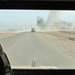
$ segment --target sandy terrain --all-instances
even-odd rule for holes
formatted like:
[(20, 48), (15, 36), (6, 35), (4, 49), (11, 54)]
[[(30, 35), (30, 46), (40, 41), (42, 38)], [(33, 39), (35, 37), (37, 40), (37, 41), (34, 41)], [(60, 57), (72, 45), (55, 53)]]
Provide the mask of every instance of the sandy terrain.
[(54, 31), (50, 32), (44, 32), (44, 34), (53, 35), (51, 36), (55, 37), (60, 40), (67, 41), (75, 42), (75, 32), (69, 31), (60, 31), (62, 32), (58, 31)]
[(75, 55), (75, 32), (63, 32), (54, 31), (50, 32), (41, 32), (43, 36), (47, 39), (52, 39), (52, 40), (56, 42), (54, 43), (57, 43), (58, 47), (60, 43), (60, 51), (62, 47), (66, 49), (67, 50), (62, 49), (64, 52), (74, 57)]
[(3, 37), (11, 35), (17, 33), (14, 31), (0, 31), (0, 38)]

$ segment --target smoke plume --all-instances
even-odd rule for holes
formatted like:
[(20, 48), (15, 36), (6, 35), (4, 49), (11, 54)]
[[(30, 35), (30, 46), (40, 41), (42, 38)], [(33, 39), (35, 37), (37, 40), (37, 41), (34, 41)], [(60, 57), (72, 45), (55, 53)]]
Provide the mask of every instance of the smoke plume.
[(46, 24), (43, 18), (38, 16), (37, 19), (37, 23), (38, 27), (42, 28), (40, 29), (45, 29), (46, 25)]
[(72, 28), (72, 23), (71, 22), (63, 21), (62, 20), (59, 16), (61, 12), (62, 11), (53, 10), (52, 9), (49, 13), (47, 20), (48, 21), (43, 21), (45, 20), (41, 17), (39, 15), (37, 18), (37, 23), (38, 27), (39, 27), (44, 30), (68, 30)]

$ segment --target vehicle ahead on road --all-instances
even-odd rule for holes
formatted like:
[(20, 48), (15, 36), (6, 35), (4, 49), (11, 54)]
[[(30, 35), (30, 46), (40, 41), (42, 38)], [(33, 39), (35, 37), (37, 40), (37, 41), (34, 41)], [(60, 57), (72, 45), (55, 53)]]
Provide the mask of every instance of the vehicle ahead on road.
[(36, 32), (35, 28), (31, 28), (31, 32)]

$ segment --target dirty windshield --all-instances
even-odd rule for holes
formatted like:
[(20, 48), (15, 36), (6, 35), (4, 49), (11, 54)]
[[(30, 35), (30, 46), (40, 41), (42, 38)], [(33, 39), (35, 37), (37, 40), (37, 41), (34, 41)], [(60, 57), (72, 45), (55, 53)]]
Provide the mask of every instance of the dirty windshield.
[(31, 68), (29, 67), (45, 68), (62, 69), (75, 69), (75, 11), (67, 10), (0, 10), (0, 44), (2, 45), (3, 49), (7, 55), (9, 59), (11, 66), (15, 68), (17, 67), (20, 68)]

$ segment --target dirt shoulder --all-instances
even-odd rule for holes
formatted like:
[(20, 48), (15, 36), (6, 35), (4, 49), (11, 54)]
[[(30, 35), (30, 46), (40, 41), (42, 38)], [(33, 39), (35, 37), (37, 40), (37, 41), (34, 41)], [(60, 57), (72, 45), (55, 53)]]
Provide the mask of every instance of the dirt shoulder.
[(62, 52), (64, 52), (72, 56), (75, 56), (75, 39), (74, 41), (75, 37), (75, 32), (63, 32), (65, 31), (61, 32), (57, 31), (54, 31), (50, 32), (39, 32), (47, 39), (49, 39), (56, 43), (57, 43), (58, 47), (65, 48), (63, 49), (59, 49), (64, 51)]
[(70, 31), (72, 32), (68, 31), (60, 31), (62, 32), (58, 31), (53, 31), (51, 32), (44, 32), (44, 34), (53, 35), (51, 36), (55, 37), (60, 40), (67, 41), (75, 42), (75, 32)]
[(17, 33), (14, 31), (0, 31), (0, 38), (5, 38), (3, 37), (9, 36)]

